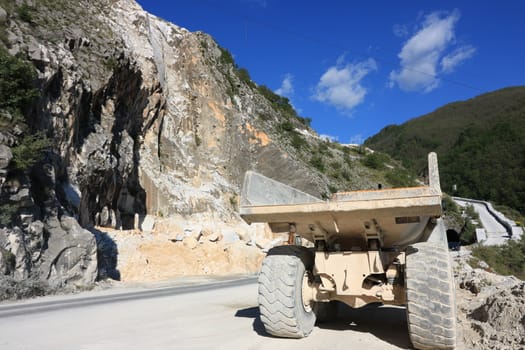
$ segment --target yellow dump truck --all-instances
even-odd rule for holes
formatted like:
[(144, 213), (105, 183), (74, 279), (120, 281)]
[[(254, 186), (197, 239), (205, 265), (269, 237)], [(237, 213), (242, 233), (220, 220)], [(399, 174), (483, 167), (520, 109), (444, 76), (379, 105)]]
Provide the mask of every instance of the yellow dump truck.
[(273, 232), (288, 232), (294, 243), (272, 248), (264, 259), (258, 281), (259, 291), (258, 297), (261, 320), (269, 334), (280, 337), (299, 338), (308, 336), (317, 321), (327, 321), (336, 310), (338, 301), (353, 307), (360, 307), (370, 303), (378, 303), (406, 306), (409, 334), (414, 347), (421, 349), (454, 349), (456, 345), (456, 317), (454, 283), (445, 230), (442, 220), (442, 199), (436, 153), (430, 153), (428, 157), (428, 184), (420, 187), (370, 190), (337, 193), (329, 200), (325, 201), (253, 172), (246, 173), (242, 192), (240, 214), (247, 223), (259, 222), (268, 223)]

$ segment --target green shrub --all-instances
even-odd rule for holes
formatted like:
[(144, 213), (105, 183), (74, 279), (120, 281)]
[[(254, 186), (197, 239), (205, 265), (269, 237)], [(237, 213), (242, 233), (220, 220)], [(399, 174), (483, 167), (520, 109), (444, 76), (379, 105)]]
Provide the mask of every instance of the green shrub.
[(329, 153), (329, 149), (328, 144), (327, 142), (322, 141), (318, 144), (318, 148), (317, 152), (322, 155), (327, 155)]
[(466, 220), (464, 225), (459, 236), (460, 236), (460, 239), (461, 245), (468, 245), (472, 244), (476, 242), (476, 226), (470, 221), (472, 220)]
[(228, 50), (219, 46), (220, 52), (221, 50), (221, 55), (219, 59), (220, 63), (223, 65), (231, 65), (235, 67), (235, 62), (232, 55), (231, 54)]
[[(7, 51), (0, 47), (0, 127), (7, 128), (17, 126), (24, 131), (27, 127), (22, 111), (30, 106), (38, 95), (38, 91), (33, 86), (33, 82), (36, 77), (34, 66), (18, 57), (9, 55)], [(42, 158), (45, 150), (51, 145), (50, 139), (49, 141), (41, 131), (36, 133), (27, 135), (17, 141), (16, 145), (12, 147), (13, 159), (12, 163), (16, 169), (26, 170)]]
[(0, 226), (6, 226), (10, 223), (15, 219), (15, 216), (19, 208), (16, 204), (9, 202), (7, 203), (0, 204)]
[(414, 186), (415, 182), (411, 174), (407, 171), (403, 169), (399, 168), (393, 168), (395, 169), (390, 169), (386, 172), (385, 177), (388, 182), (394, 187), (409, 187)]
[(294, 125), (289, 121), (285, 121), (279, 125), (279, 129), (284, 132), (290, 132), (294, 131)]
[(297, 116), (297, 118), (301, 124), (302, 124), (309, 127), (311, 126), (311, 123), (312, 119), (308, 117), (303, 117)]
[(310, 160), (310, 164), (315, 168), (321, 172), (323, 172), (325, 171), (325, 167), (323, 161), (321, 157), (317, 155), (314, 155)]
[(230, 206), (231, 204), (232, 209), (237, 210), (238, 202), (238, 198), (237, 194), (232, 194), (229, 198)]
[(16, 146), (12, 148), (13, 158), (12, 162), (16, 168), (24, 171), (28, 169), (43, 158), (44, 153), (51, 145), (51, 140), (45, 137), (43, 133), (37, 131), (37, 133), (25, 136)]
[(309, 126), (311, 122), (310, 118), (301, 117), (297, 115), (297, 113), (291, 104), (288, 98), (279, 95), (275, 93), (270, 89), (264, 85), (258, 85), (257, 88), (258, 92), (266, 98), (270, 102), (271, 106), (285, 118), (288, 119), (292, 118), (303, 125)]
[(336, 170), (340, 170), (342, 168), (342, 164), (340, 162), (336, 161), (332, 162), (331, 161), (330, 165), (332, 168), (332, 169)]
[(525, 221), (525, 216), (524, 216), (517, 210), (504, 205), (501, 205), (493, 204), (494, 208), (498, 211), (505, 215), (508, 218), (514, 221), (520, 226), (518, 223), (524, 223)]
[(477, 246), (473, 248), (472, 253), (474, 257), (484, 261), (493, 269), (498, 273), (504, 275), (513, 275), (521, 279), (525, 279), (525, 239), (523, 235), (519, 241), (509, 240), (504, 244), (500, 246)]
[(332, 178), (336, 180), (339, 180), (341, 177), (341, 173), (337, 171), (333, 171), (328, 174), (331, 178)]
[(249, 86), (253, 88), (257, 87), (256, 86), (254, 82), (253, 82), (247, 69), (243, 68), (239, 68), (236, 72), (239, 79)]
[(118, 65), (118, 61), (113, 57), (108, 57), (104, 62), (104, 66), (111, 72), (115, 70), (115, 67), (116, 69)]
[(33, 7), (25, 3), (16, 8), (16, 12), (19, 18), (23, 21), (28, 23), (32, 23), (33, 21), (33, 14), (35, 10)]
[(306, 140), (299, 134), (297, 133), (293, 133), (291, 141), (291, 144), (295, 149), (300, 150), (304, 148), (307, 144)]
[(0, 47), (0, 110), (5, 109), (11, 111), (18, 109), (23, 109), (32, 103), (33, 100), (38, 96), (38, 92), (33, 86), (33, 82), (36, 77), (36, 74), (34, 66), (18, 57), (10, 55), (4, 48)]
[(195, 133), (194, 136), (194, 140), (197, 147), (198, 147), (202, 144), (202, 140), (201, 139), (197, 133)]
[(383, 170), (387, 167), (385, 163), (389, 161), (389, 157), (386, 155), (378, 152), (374, 152), (369, 154), (362, 159), (362, 163), (366, 166), (372, 169), (379, 170)]
[(455, 213), (460, 214), (460, 212), (459, 208), (457, 204), (449, 195), (445, 194), (444, 194), (442, 198), (443, 206), (444, 210), (445, 210), (450, 213)]

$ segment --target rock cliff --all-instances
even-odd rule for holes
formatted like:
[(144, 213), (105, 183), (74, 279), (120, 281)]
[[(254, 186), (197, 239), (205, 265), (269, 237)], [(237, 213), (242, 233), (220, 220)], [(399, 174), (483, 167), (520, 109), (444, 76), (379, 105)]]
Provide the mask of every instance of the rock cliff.
[[(297, 115), (287, 100), (252, 81), (247, 71), (237, 67), (228, 51), (222, 48), (207, 34), (190, 32), (145, 12), (132, 0), (76, 0), (4, 1), (0, 2), (0, 48), (32, 63), (36, 69), (37, 98), (24, 109), (26, 129), (16, 134), (16, 122), (0, 130), (0, 172), (4, 202), (15, 203), (14, 219), (0, 230), (1, 264), (5, 274), (17, 280), (30, 276), (55, 286), (76, 282), (88, 286), (96, 277), (97, 265), (96, 240), (99, 244), (99, 263), (108, 260), (100, 232), (90, 228), (97, 226), (124, 229), (140, 228), (151, 217), (189, 216), (209, 221), (239, 223), (236, 209), (243, 176), (246, 170), (253, 170), (317, 196), (326, 196), (336, 188), (372, 188), (378, 182), (387, 183), (380, 173), (359, 165), (357, 150), (320, 139), (308, 125), (308, 120)], [(21, 145), (24, 135), (34, 135), (37, 130), (43, 133), (51, 143), (38, 162), (24, 171), (15, 170), (12, 150)]]

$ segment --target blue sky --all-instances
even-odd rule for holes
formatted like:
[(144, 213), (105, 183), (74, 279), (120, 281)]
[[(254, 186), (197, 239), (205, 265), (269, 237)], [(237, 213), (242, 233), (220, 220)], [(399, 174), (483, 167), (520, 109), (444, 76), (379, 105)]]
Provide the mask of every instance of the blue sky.
[(430, 112), (447, 103), (468, 99), (483, 93), (509, 86), (525, 85), (525, 1), (483, 1), (362, 1), (220, 0), (188, 0), (166, 1), (138, 0), (139, 4), (147, 11), (189, 30), (206, 32), (232, 53), (238, 65), (247, 69), (255, 82), (266, 86), (289, 99), (301, 116), (312, 118), (312, 126), (318, 133), (335, 139), (342, 143), (360, 143), (387, 125), (400, 123)]

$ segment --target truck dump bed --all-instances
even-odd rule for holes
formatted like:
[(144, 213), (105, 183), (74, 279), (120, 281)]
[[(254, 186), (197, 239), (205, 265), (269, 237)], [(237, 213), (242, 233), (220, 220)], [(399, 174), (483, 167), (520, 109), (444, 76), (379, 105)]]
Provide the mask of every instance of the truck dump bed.
[(441, 199), (442, 195), (440, 187), (436, 153), (429, 153), (428, 186), (337, 193), (329, 200), (325, 201), (253, 172), (246, 173), (241, 199), (240, 215), (247, 223), (262, 222), (268, 223), (274, 232), (288, 232), (290, 224), (294, 225), (297, 234), (311, 241), (324, 240), (332, 243), (336, 241), (340, 244), (351, 249), (365, 249), (369, 239), (378, 239), (383, 248), (401, 247), (419, 241), (426, 240), (429, 220), (442, 215)]

